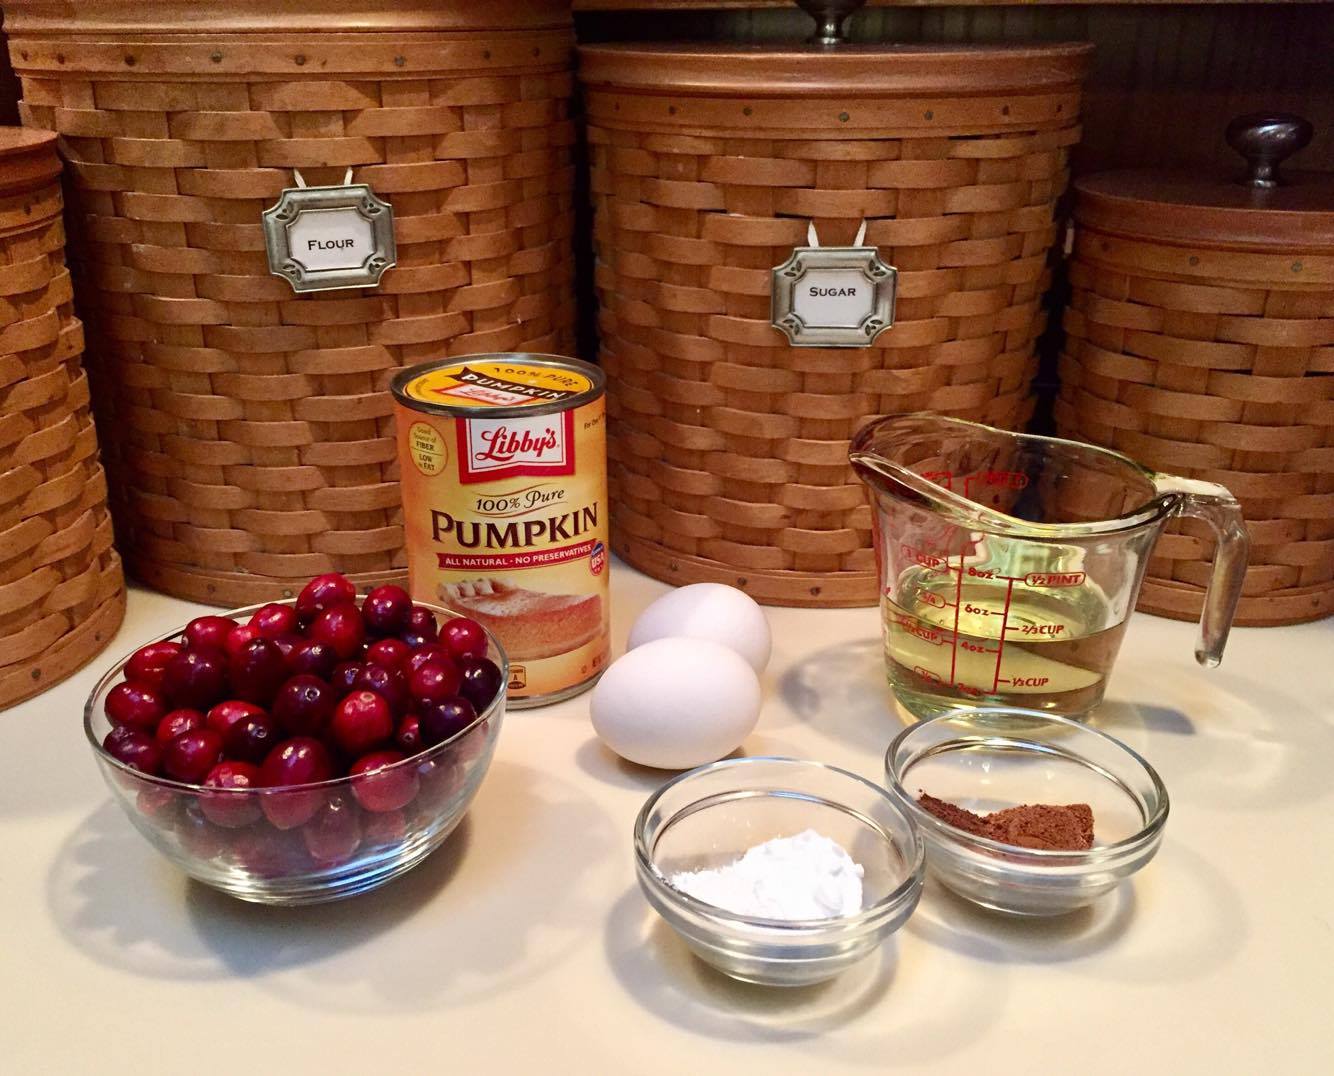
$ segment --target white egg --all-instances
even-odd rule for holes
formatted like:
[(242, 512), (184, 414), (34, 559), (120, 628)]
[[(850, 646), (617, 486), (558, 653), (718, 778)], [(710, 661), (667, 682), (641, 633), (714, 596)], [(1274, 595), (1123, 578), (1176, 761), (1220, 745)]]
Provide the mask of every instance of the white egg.
[(631, 650), (652, 640), (676, 636), (706, 639), (721, 643), (734, 650), (747, 660), (757, 674), (762, 673), (771, 655), (771, 631), (763, 609), (748, 595), (733, 587), (716, 583), (698, 583), (681, 587), (654, 601), (636, 620), (630, 632), (627, 646)]
[(630, 651), (611, 664), (592, 691), (590, 711), (595, 732), (614, 752), (635, 763), (665, 769), (687, 769), (720, 759), (735, 750), (755, 727), (761, 704), (761, 685), (752, 667), (734, 651), (719, 643), (695, 638), (665, 638), (648, 642)]

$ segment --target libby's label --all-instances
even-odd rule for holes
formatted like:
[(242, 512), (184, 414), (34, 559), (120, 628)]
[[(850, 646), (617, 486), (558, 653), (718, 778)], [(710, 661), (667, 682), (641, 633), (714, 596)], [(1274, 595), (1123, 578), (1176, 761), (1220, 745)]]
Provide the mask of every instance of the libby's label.
[(569, 475), (575, 472), (575, 454), (573, 412), (567, 412), (529, 417), (491, 418), (462, 418), (456, 424), (460, 464), (460, 481), (469, 484), (513, 476)]
[[(411, 590), (415, 599), (443, 604), (479, 621), (500, 639), (510, 659), (510, 697), (523, 702), (561, 694), (595, 676), (608, 662), (608, 555), (605, 447), (605, 402), (601, 397), (567, 410), (534, 415), (436, 414), (414, 409), (410, 401), (397, 401), (400, 466)], [(514, 364), (468, 362), (468, 377), (462, 367), (430, 372), (408, 383), (421, 390), (410, 395), (435, 402), (442, 390), (453, 394), (450, 403), (469, 400), (469, 408), (495, 406), (469, 394), (507, 392), (495, 368)], [(556, 369), (548, 376), (508, 378), (526, 392), (577, 391), (582, 372)]]

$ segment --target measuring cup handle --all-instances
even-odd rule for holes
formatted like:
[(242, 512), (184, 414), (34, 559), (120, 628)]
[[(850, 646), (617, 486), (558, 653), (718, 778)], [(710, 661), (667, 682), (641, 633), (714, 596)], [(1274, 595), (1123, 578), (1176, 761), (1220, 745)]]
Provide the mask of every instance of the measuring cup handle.
[(1219, 665), (1243, 588), (1249, 552), (1249, 540), (1239, 503), (1227, 489), (1220, 485), (1167, 475), (1155, 475), (1155, 485), (1160, 495), (1167, 495), (1174, 502), (1173, 515), (1194, 517), (1205, 521), (1214, 532), (1217, 541), (1211, 577), (1206, 591), (1195, 658), (1202, 665), (1210, 667)]

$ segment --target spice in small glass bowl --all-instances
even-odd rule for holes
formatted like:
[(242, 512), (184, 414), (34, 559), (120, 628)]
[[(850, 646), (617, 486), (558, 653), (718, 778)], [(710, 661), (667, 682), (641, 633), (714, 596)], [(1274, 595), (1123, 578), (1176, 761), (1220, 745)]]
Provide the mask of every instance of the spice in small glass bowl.
[[(1159, 847), (1169, 808), (1167, 791), (1151, 765), (1123, 742), (1078, 722), (1033, 710), (968, 706), (909, 727), (896, 737), (885, 756), (889, 791), (921, 827), (929, 868), (948, 889), (988, 909), (1026, 916), (1060, 915), (1094, 902), (1147, 864)], [(1015, 840), (1014, 824), (1032, 827), (1035, 798), (1050, 810), (1055, 803), (1087, 807), (1091, 841), (1088, 848), (1043, 847), (1043, 840)], [(930, 809), (940, 802), (963, 814)], [(923, 804), (923, 794), (937, 802)]]

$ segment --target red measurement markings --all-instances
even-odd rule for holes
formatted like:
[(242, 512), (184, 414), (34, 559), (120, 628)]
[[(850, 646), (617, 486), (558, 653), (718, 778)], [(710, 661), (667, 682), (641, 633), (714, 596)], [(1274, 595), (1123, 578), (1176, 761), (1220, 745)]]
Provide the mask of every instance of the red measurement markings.
[(930, 591), (922, 591), (919, 596), (924, 604), (939, 608), (944, 608), (949, 604), (945, 598)]
[(903, 557), (910, 559), (917, 565), (932, 571), (944, 572), (951, 570), (945, 555), (925, 551), (906, 543), (900, 543), (900, 552)]
[(956, 671), (959, 641), (958, 633), (962, 602), (961, 594), (964, 575), (964, 553), (961, 548), (959, 555), (959, 566), (956, 578), (956, 593), (954, 603), (955, 612), (954, 617), (954, 644), (951, 649), (950, 682), (952, 686), (963, 687), (957, 683)]
[(1006, 631), (1013, 631), (1026, 636), (1048, 637), (1052, 638), (1065, 634), (1066, 625), (1053, 623), (1037, 624), (1022, 623), (1006, 627)]
[(1005, 643), (1005, 634), (1012, 597), (1014, 581), (1010, 579), (1007, 583), (1006, 597), (1002, 613), (1002, 626), (999, 636), (999, 643), (997, 651), (997, 657), (993, 682), (993, 693), (997, 688), (1000, 681), (999, 676)]
[(928, 471), (922, 473), (922, 477), (947, 489), (952, 489), (953, 476), (952, 472), (946, 471)]
[(1050, 682), (1048, 677), (1032, 676), (1027, 677), (1019, 677), (1002, 679), (998, 682), (1009, 684), (1016, 687), (1028, 687), (1033, 688), (1046, 686)]
[(912, 671), (921, 678), (931, 683), (943, 686), (943, 682), (939, 674), (920, 666), (914, 666)]
[(1086, 579), (1086, 573), (1080, 572), (1035, 572), (1029, 573), (1022, 579), (1027, 586), (1044, 588), (1059, 587), (1069, 587), (1083, 585)]

